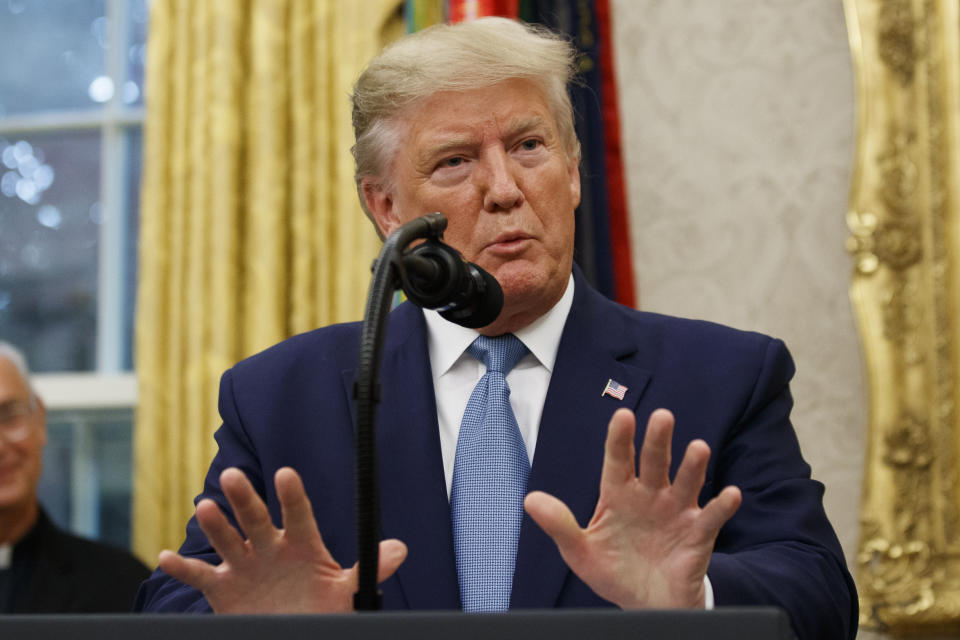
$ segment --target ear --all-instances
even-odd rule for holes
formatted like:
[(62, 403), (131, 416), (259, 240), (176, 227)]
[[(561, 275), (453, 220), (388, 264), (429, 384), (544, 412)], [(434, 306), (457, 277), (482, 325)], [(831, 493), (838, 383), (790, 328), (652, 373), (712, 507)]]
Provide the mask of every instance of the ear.
[(581, 179), (579, 169), (579, 162), (576, 160), (571, 160), (568, 164), (568, 172), (570, 183), (571, 193), (574, 208), (579, 207), (581, 196)]
[(361, 190), (365, 205), (382, 237), (385, 238), (400, 225), (399, 217), (394, 206), (393, 196), (389, 189), (381, 182), (373, 178), (367, 177), (361, 179)]
[(41, 446), (45, 446), (47, 441), (46, 414), (46, 407), (44, 402), (40, 396), (35, 396), (37, 402), (37, 406), (35, 410), (34, 415), (37, 421), (37, 426), (41, 435)]

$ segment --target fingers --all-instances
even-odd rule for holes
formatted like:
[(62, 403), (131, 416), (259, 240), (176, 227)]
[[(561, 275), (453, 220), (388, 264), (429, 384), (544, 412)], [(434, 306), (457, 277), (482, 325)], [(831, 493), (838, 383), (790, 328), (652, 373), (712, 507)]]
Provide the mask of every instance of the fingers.
[(540, 491), (535, 491), (528, 494), (524, 502), (525, 509), (531, 517), (557, 545), (563, 555), (571, 553), (580, 546), (584, 532), (580, 527), (570, 509), (560, 500), (555, 497)]
[(606, 487), (631, 481), (636, 479), (634, 437), (635, 417), (630, 410), (621, 408), (616, 411), (611, 418), (608, 426), (601, 480), (601, 491)]
[(639, 479), (642, 484), (653, 489), (661, 488), (669, 485), (669, 470), (671, 459), (671, 441), (674, 423), (673, 413), (665, 409), (657, 409), (650, 416), (640, 453), (639, 470)]
[(379, 561), (377, 582), (382, 582), (389, 578), (399, 567), (403, 563), (407, 556), (408, 551), (406, 545), (402, 542), (396, 539), (388, 539), (380, 542), (379, 547)]
[(222, 559), (231, 563), (237, 563), (245, 554), (246, 550), (243, 538), (226, 518), (219, 507), (213, 500), (205, 499), (199, 502), (196, 508), (196, 518), (200, 527), (217, 553)]
[(301, 478), (292, 468), (285, 467), (278, 470), (275, 475), (275, 486), (281, 507), (284, 529), (289, 539), (294, 542), (301, 542), (312, 541), (319, 533), (309, 499), (306, 494)]
[(252, 545), (256, 548), (265, 548), (276, 540), (278, 533), (271, 520), (266, 505), (241, 470), (234, 468), (228, 468), (221, 473), (220, 480), (221, 487), (231, 506), (238, 523)]
[(709, 540), (714, 540), (722, 527), (737, 511), (742, 501), (742, 496), (739, 488), (732, 486), (727, 486), (704, 507), (700, 515), (699, 525), (704, 536), (709, 536)]
[(299, 474), (289, 466), (278, 470), (275, 475), (275, 485), (281, 507), (284, 531), (284, 535), (291, 544), (311, 547), (322, 562), (340, 567), (325, 545), (317, 525), (313, 510)]
[(683, 459), (675, 477), (673, 487), (674, 497), (678, 504), (686, 506), (695, 504), (703, 486), (710, 455), (710, 448), (703, 440), (696, 440), (689, 443)]
[(216, 571), (215, 567), (201, 560), (183, 557), (172, 551), (164, 550), (159, 553), (158, 561), (160, 568), (170, 576), (201, 591), (207, 589), (213, 582)]

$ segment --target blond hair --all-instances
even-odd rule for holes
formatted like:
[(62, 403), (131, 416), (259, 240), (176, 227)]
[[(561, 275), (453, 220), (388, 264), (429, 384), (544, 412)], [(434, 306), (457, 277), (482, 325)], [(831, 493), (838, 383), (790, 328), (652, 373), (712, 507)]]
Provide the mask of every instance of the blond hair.
[[(572, 43), (543, 27), (525, 24), (505, 18), (489, 17), (452, 25), (436, 25), (402, 38), (371, 60), (356, 82), (352, 96), (355, 143), (352, 149), (355, 162), (358, 191), (364, 178), (386, 178), (389, 161), (397, 150), (400, 134), (395, 125), (397, 117), (413, 103), (441, 91), (461, 91), (488, 87), (515, 78), (529, 79), (539, 84), (544, 91), (568, 158), (579, 160), (580, 146), (575, 133), (572, 107), (567, 92), (567, 84), (574, 78), (576, 54)], [(361, 202), (366, 210), (362, 193)]]

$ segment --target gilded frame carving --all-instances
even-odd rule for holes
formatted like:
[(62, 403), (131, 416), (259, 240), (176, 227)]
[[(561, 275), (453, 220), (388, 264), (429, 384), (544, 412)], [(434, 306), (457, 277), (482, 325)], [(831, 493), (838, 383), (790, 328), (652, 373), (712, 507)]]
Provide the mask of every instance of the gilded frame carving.
[(960, 630), (960, 491), (957, 466), (960, 461), (960, 280), (960, 10), (960, 0), (843, 0), (857, 80), (858, 124), (857, 154), (851, 190), (848, 247), (856, 262), (850, 290), (864, 350), (869, 392), (869, 429), (861, 513), (861, 532), (856, 569), (863, 627), (900, 632)]

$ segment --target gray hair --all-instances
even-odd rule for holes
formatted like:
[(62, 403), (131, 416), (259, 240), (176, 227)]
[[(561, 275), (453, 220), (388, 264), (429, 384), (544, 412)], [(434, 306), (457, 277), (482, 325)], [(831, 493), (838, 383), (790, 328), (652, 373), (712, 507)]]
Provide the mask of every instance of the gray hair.
[[(400, 137), (394, 122), (407, 107), (438, 92), (485, 88), (513, 78), (531, 79), (542, 86), (558, 128), (561, 142), (569, 158), (579, 160), (580, 146), (575, 133), (572, 108), (566, 87), (576, 74), (576, 54), (573, 45), (562, 37), (545, 28), (504, 18), (490, 17), (451, 25), (436, 25), (402, 38), (373, 59), (359, 77), (354, 87), (352, 120), (356, 142), (352, 149), (356, 168), (355, 179), (360, 190), (362, 178), (373, 177), (384, 178)], [(359, 193), (361, 201), (366, 211), (363, 194)]]
[(30, 373), (27, 361), (22, 351), (11, 344), (7, 342), (0, 340), (0, 358), (4, 358), (13, 365), (30, 391), (30, 404), (31, 408), (36, 407), (37, 397), (30, 381)]

